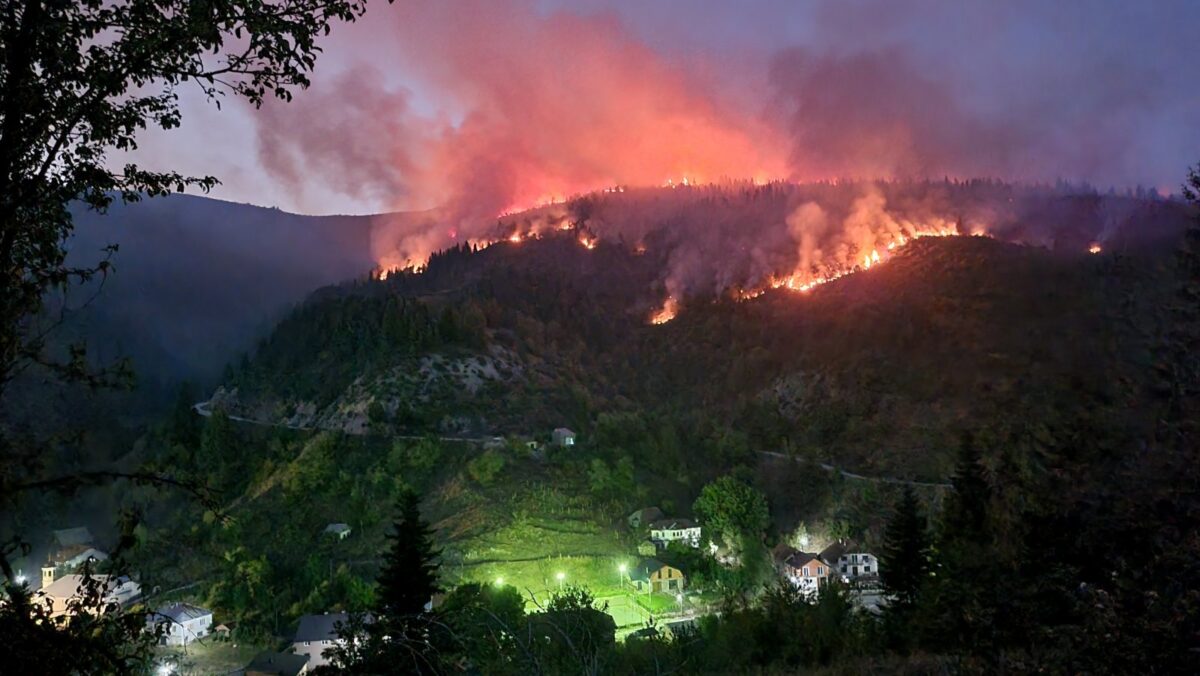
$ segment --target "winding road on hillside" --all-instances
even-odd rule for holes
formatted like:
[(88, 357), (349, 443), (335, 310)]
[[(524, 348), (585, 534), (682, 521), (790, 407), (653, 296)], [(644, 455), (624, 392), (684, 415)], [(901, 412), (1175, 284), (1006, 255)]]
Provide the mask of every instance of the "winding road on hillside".
[[(757, 451), (761, 456), (792, 461), (805, 464), (812, 463), (828, 472), (840, 474), (844, 478), (850, 480), (896, 485), (904, 485), (921, 488), (947, 489), (952, 488), (952, 484), (944, 482), (927, 482), (887, 476), (868, 476), (841, 469), (829, 463), (816, 462), (774, 451)], [(320, 428), (283, 423), (277, 423), (262, 421), (227, 413), (229, 420), (255, 425), (290, 429), (302, 431), (314, 431)], [(466, 437), (436, 436), (437, 440), (463, 443), (482, 444), (490, 441), (494, 437)], [(211, 417), (212, 413), (209, 400), (195, 404), (193, 408), (201, 417)], [(390, 435), (394, 438), (414, 440), (428, 438), (428, 435)]]

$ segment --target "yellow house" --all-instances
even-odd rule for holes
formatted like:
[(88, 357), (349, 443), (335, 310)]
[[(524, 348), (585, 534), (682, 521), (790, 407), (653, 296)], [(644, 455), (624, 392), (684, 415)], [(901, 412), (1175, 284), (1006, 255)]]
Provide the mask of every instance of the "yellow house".
[(638, 591), (647, 591), (677, 593), (682, 591), (686, 584), (686, 575), (679, 569), (663, 563), (653, 558), (643, 558), (631, 572), (631, 580)]

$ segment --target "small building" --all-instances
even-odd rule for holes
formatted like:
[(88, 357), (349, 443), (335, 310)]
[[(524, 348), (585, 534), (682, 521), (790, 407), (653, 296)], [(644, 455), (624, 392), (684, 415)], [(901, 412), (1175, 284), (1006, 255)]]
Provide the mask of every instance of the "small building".
[(552, 435), (552, 443), (559, 447), (570, 447), (575, 445), (576, 439), (576, 433), (567, 428), (561, 427), (553, 430)]
[(323, 533), (337, 538), (339, 540), (344, 540), (351, 534), (352, 530), (348, 524), (342, 523), (330, 523), (325, 528)]
[[(71, 606), (81, 600), (88, 594), (84, 586), (85, 576), (76, 574), (68, 574), (54, 580), (40, 589), (35, 596), (40, 602), (49, 601), (51, 617), (72, 614), (74, 610)], [(140, 585), (125, 576), (115, 578), (108, 575), (93, 575), (92, 580), (100, 585), (102, 604), (115, 604), (125, 608), (141, 597)]]
[(56, 549), (61, 549), (76, 546), (89, 546), (94, 544), (94, 538), (89, 529), (85, 526), (64, 529), (53, 531), (53, 544)]
[(663, 519), (666, 515), (657, 507), (645, 507), (630, 514), (627, 518), (628, 526), (632, 529), (636, 530), (655, 521)]
[(831, 545), (821, 552), (821, 558), (835, 568), (842, 578), (847, 581), (852, 581), (864, 578), (875, 577), (879, 575), (879, 562), (876, 556), (866, 551), (856, 543), (849, 541), (841, 541)]
[(799, 551), (789, 547), (785, 547), (776, 550), (776, 560), (780, 573), (791, 583), (803, 591), (813, 593), (826, 584), (835, 570), (817, 554)]
[(176, 603), (156, 609), (148, 618), (148, 623), (152, 628), (162, 626), (162, 632), (159, 638), (160, 645), (173, 646), (187, 645), (211, 634), (213, 615), (211, 610), (185, 603)]
[(644, 557), (652, 557), (658, 552), (658, 545), (653, 540), (645, 539), (637, 544), (637, 550), (638, 554)]
[(305, 615), (301, 617), (299, 623), (292, 646), (295, 654), (306, 656), (309, 661), (310, 667), (314, 669), (329, 663), (329, 659), (323, 655), (325, 651), (332, 648), (343, 640), (337, 636), (337, 625), (347, 623), (349, 619), (348, 613), (326, 613), (318, 615)]
[(298, 676), (310, 672), (310, 665), (307, 657), (303, 655), (265, 651), (257, 654), (247, 666), (232, 673), (238, 676)]
[(653, 558), (642, 558), (631, 572), (630, 579), (637, 591), (678, 593), (686, 587), (686, 577), (683, 571)]
[(665, 547), (671, 542), (681, 541), (692, 547), (699, 547), (701, 536), (701, 529), (699, 525), (688, 519), (661, 519), (650, 523), (650, 538), (656, 542), (660, 547)]

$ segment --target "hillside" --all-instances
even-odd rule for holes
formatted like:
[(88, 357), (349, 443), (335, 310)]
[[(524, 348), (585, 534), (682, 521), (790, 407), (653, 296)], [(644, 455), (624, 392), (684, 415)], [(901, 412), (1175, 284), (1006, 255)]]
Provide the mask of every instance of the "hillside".
[(965, 429), (1002, 428), (1018, 409), (1051, 429), (1059, 418), (1087, 415), (1130, 432), (1143, 422), (1104, 413), (1140, 397), (1149, 348), (1131, 324), (1153, 333), (1160, 262), (1170, 260), (1161, 249), (1115, 256), (1062, 253), (975, 237), (926, 238), (910, 243), (885, 265), (851, 275), (804, 294), (778, 289), (744, 302), (724, 297), (687, 299), (675, 320), (659, 326), (646, 321), (661, 294), (654, 282), (660, 260), (611, 244), (585, 250), (566, 235), (515, 245), (500, 244), (478, 252), (456, 249), (434, 260), (426, 272), (324, 289), (278, 327), (215, 399), (232, 412), (266, 422), (361, 432), (482, 436), (538, 434), (563, 423), (586, 433), (601, 413), (637, 412), (646, 418), (665, 417), (696, 433), (735, 429), (759, 449), (790, 448), (855, 468), (933, 477), (945, 474), (956, 436)]

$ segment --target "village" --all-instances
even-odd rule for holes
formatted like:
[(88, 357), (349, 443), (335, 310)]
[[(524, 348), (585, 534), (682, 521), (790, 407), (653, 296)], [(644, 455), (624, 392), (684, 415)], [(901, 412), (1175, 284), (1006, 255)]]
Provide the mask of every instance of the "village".
[[(252, 646), (238, 640), (235, 620), (219, 617), (189, 594), (191, 584), (175, 590), (143, 589), (136, 573), (111, 575), (110, 554), (86, 526), (76, 526), (53, 531), (41, 549), (40, 570), (32, 570), (39, 556), (28, 556), (16, 580), (27, 586), (36, 602), (46, 605), (50, 618), (68, 618), (79, 613), (116, 610), (145, 614), (147, 631), (155, 631), (159, 645), (158, 674), (205, 673), (208, 653), (245, 661), (241, 666), (220, 673), (293, 676), (307, 673), (330, 662), (326, 651), (339, 644), (338, 630), (351, 616), (342, 608), (300, 616), (286, 645)], [(628, 513), (620, 526), (625, 542), (636, 542), (636, 549), (612, 552), (608, 558), (616, 584), (596, 585), (596, 605), (612, 616), (618, 638), (627, 641), (688, 631), (701, 616), (720, 613), (720, 597), (709, 580), (691, 570), (697, 563), (731, 569), (740, 565), (738, 553), (694, 518), (671, 515), (654, 505)], [(823, 543), (804, 535), (796, 547), (781, 542), (770, 551), (775, 578), (770, 584), (791, 586), (804, 598), (815, 600), (819, 591), (829, 584), (843, 585), (860, 611), (879, 615), (883, 597), (878, 556), (847, 539)], [(589, 580), (574, 580), (561, 568), (544, 576), (544, 589), (522, 589), (532, 609), (570, 585), (589, 588)], [(334, 547), (356, 536), (353, 528), (345, 522), (330, 522), (314, 537)], [(576, 444), (576, 433), (560, 427), (549, 434), (549, 445), (568, 449)], [(436, 610), (446, 594), (434, 594), (425, 609)], [(485, 582), (501, 587), (508, 582), (501, 572)]]

